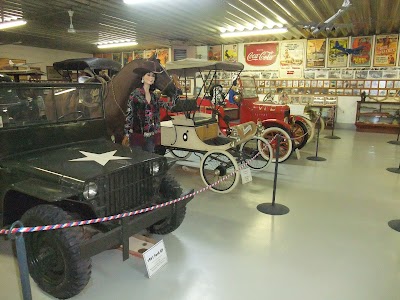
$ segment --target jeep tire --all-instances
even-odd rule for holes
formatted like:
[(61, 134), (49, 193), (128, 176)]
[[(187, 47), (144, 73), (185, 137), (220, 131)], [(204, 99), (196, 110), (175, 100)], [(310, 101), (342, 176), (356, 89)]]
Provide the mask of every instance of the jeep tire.
[[(182, 223), (185, 217), (186, 211), (186, 206), (180, 206), (176, 205), (174, 212), (171, 216), (164, 219), (155, 224), (148, 228), (148, 231), (151, 233), (164, 235), (172, 232), (178, 228)], [(161, 203), (176, 199), (180, 197), (182, 193), (182, 190), (178, 182), (170, 175), (166, 175), (162, 180), (159, 191), (161, 198)]]
[[(91, 273), (91, 260), (81, 258), (79, 245), (84, 239), (83, 232), (79, 227), (71, 228), (37, 232), (25, 234), (25, 240), (29, 269), (31, 276), (41, 289), (51, 295), (60, 299), (65, 299), (70, 298), (80, 293), (88, 283)], [(26, 227), (41, 225), (63, 224), (72, 220), (71, 215), (67, 212), (58, 207), (51, 205), (39, 205), (30, 209), (22, 216), (21, 220)]]

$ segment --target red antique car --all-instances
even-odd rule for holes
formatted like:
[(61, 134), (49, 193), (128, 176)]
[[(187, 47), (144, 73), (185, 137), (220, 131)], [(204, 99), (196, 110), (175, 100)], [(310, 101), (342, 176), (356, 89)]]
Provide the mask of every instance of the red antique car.
[(279, 133), (285, 138), (280, 147), (280, 155), (278, 161), (282, 162), (289, 158), (295, 146), (300, 149), (306, 144), (308, 137), (307, 128), (299, 116), (290, 116), (290, 106), (275, 104), (260, 101), (256, 91), (256, 85), (253, 77), (246, 76), (242, 76), (236, 79), (236, 88), (234, 85), (233, 90), (236, 89), (237, 98), (227, 99), (216, 94), (219, 92), (224, 96), (224, 91), (222, 86), (218, 84), (213, 85), (210, 92), (210, 99), (202, 99), (197, 101), (201, 111), (211, 113), (215, 103), (217, 108), (219, 117), (219, 125), (221, 129), (228, 129), (230, 125), (240, 124), (248, 121), (261, 122), (264, 128), (263, 137), (271, 141), (275, 135)]

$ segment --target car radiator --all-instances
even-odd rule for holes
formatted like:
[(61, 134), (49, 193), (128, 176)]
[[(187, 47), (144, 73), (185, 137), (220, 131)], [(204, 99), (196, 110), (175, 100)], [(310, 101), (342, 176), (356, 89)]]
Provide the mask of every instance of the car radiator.
[[(94, 201), (96, 213), (99, 217), (113, 215), (132, 210), (148, 206), (153, 204), (157, 201), (159, 186), (165, 170), (166, 166), (163, 160), (150, 160), (132, 166), (121, 168), (116, 171), (98, 179), (98, 195)], [(160, 171), (156, 175), (151, 174), (155, 161), (160, 165)]]

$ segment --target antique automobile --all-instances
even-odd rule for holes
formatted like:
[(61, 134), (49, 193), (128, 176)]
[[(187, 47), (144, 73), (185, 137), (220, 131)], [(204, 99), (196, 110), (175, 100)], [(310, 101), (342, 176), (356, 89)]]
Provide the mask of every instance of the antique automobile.
[[(192, 192), (183, 193), (179, 183), (167, 173), (171, 165), (166, 157), (129, 148), (112, 142), (107, 131), (104, 112), (103, 84), (92, 82), (51, 83), (45, 82), (30, 83), (0, 82), (0, 89), (2, 111), (0, 127), (0, 220), (5, 229), (19, 219), (27, 227), (63, 224), (73, 221), (103, 219), (107, 221), (83, 226), (46, 231), (41, 231), (24, 234), (30, 275), (42, 290), (57, 298), (64, 299), (72, 297), (80, 293), (88, 283), (91, 275), (91, 257), (105, 250), (123, 245), (123, 260), (128, 259), (129, 237), (144, 230), (159, 234), (168, 234), (180, 226), (185, 217), (186, 205), (193, 197)], [(111, 62), (93, 59), (84, 59), (55, 64), (61, 68), (72, 69), (78, 67), (94, 68), (96, 64), (101, 64), (101, 68), (116, 66)], [(29, 95), (32, 103), (41, 103), (35, 113), (22, 111), (31, 109), (26, 105), (19, 105), (17, 95)], [(17, 107), (21, 112), (9, 116), (8, 102), (11, 107)], [(121, 213), (136, 211), (135, 216), (120, 219)], [(158, 208), (158, 204), (165, 203), (186, 196), (180, 200)], [(155, 208), (142, 214), (148, 206)]]
[[(222, 129), (226, 129), (233, 125), (239, 124), (250, 121), (260, 122), (265, 129), (262, 135), (266, 139), (271, 141), (271, 145), (273, 150), (273, 157), (275, 157), (276, 141), (274, 138), (278, 133), (284, 138), (279, 147), (279, 156), (278, 161), (282, 162), (288, 159), (295, 148), (301, 148), (306, 144), (308, 135), (306, 126), (295, 116), (291, 116), (289, 106), (285, 105), (279, 105), (260, 101), (257, 92), (254, 78), (249, 76), (241, 76), (235, 79), (236, 86), (232, 84), (232, 88), (236, 93), (235, 101), (231, 102), (225, 97), (229, 92), (222, 87), (221, 83), (217, 80), (210, 88), (210, 99), (199, 102), (201, 112), (202, 111), (211, 113), (212, 102), (217, 103), (219, 117), (219, 125)], [(214, 91), (222, 94), (217, 96)]]
[(215, 114), (201, 113), (198, 109), (197, 99), (202, 92), (207, 89), (207, 78), (213, 77), (217, 71), (226, 70), (233, 72), (240, 72), (243, 68), (243, 64), (239, 63), (210, 61), (198, 59), (185, 59), (174, 62), (168, 62), (166, 66), (168, 73), (186, 79), (197, 74), (204, 74), (204, 78), (196, 96), (190, 100), (187, 94), (176, 100), (175, 104), (171, 109), (162, 111), (161, 134), (161, 144), (176, 157), (183, 159), (187, 158), (191, 153), (201, 154), (200, 173), (204, 183), (213, 191), (221, 193), (227, 193), (235, 188), (240, 179), (239, 164), (246, 162), (251, 169), (258, 170), (266, 168), (271, 162), (272, 149), (267, 141), (257, 133), (260, 129), (255, 122), (251, 121), (231, 127), (231, 131), (226, 134), (222, 133), (218, 125), (218, 119)]

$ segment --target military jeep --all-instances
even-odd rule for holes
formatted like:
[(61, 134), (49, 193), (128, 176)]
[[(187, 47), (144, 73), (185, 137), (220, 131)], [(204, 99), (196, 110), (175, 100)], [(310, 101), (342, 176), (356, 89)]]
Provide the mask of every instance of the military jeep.
[[(0, 88), (0, 220), (4, 228), (20, 219), (24, 226), (63, 224), (75, 220), (85, 220), (115, 215), (169, 201), (190, 193), (184, 193), (176, 180), (166, 173), (170, 167), (167, 158), (113, 143), (107, 134), (103, 110), (101, 83), (25, 83), (1, 82)], [(167, 234), (179, 227), (185, 217), (186, 205), (192, 198), (191, 196), (182, 201), (132, 217), (84, 226), (24, 234), (30, 274), (41, 289), (55, 297), (65, 299), (80, 293), (88, 283), (91, 273), (91, 257), (103, 251), (123, 245), (123, 258), (128, 259), (129, 237), (146, 229), (152, 233)]]

